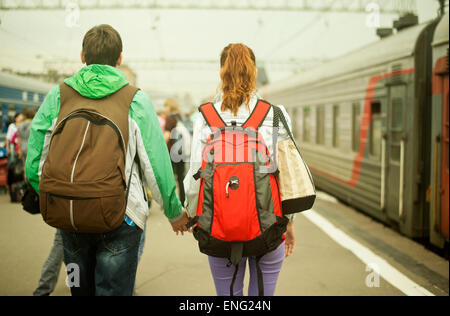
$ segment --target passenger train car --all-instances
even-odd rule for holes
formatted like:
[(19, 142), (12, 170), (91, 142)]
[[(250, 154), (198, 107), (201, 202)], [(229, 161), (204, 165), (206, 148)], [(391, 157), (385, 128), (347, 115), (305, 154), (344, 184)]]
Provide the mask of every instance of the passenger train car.
[(430, 207), (430, 239), (432, 243), (441, 247), (449, 238), (449, 59), (449, 20), (448, 15), (438, 25), (435, 32), (432, 44), (432, 85), (431, 136), (430, 141), (432, 146), (431, 150), (430, 187), (429, 195)]
[[(427, 23), (408, 27), (353, 52), (282, 81), (261, 88), (261, 95), (274, 104), (284, 104), (292, 119), (293, 129), (305, 159), (310, 167), (317, 187), (335, 196), (362, 211), (395, 228), (411, 238), (429, 241), (440, 248), (448, 240), (448, 20), (448, 13), (440, 19)], [(441, 135), (437, 142), (436, 135)]]
[(6, 133), (8, 119), (16, 113), (24, 111), (26, 109), (37, 109), (44, 99), (46, 95), (53, 85), (41, 81), (4, 72), (0, 72), (0, 95), (1, 117), (0, 135)]

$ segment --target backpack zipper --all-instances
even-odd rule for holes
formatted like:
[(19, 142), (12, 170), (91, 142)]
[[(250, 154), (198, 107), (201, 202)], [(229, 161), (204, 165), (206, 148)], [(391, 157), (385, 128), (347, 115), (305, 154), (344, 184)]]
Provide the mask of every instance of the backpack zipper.
[(51, 198), (54, 197), (56, 197), (61, 199), (72, 200), (86, 200), (97, 199), (97, 197), (82, 197), (66, 196), (57, 194), (49, 193), (47, 196), (49, 203), (51, 204), (55, 201)]
[(91, 198), (73, 197), (60, 195), (54, 194), (49, 193), (47, 196), (48, 201), (51, 205), (54, 201), (52, 197), (57, 197), (63, 199), (69, 200), (70, 214), (70, 218), (72, 227), (76, 230), (78, 230), (74, 223), (73, 210), (73, 201), (76, 200), (88, 200), (93, 199), (95, 198)]
[[(74, 181), (74, 174), (78, 159), (85, 142), (88, 130), (91, 122), (89, 120), (88, 123), (86, 127), (82, 142), (76, 157), (72, 168), (71, 177), (71, 183), (75, 182)], [(75, 226), (74, 220), (73, 209), (73, 200), (71, 199), (69, 203), (70, 209), (69, 207), (70, 213), (70, 217), (71, 223), (74, 229), (77, 230), (79, 229)]]
[(123, 135), (120, 129), (117, 125), (117, 124), (107, 117), (101, 114), (94, 111), (86, 110), (81, 110), (84, 112), (90, 113), (96, 115), (98, 115), (102, 117), (113, 124), (120, 135), (122, 142), (122, 143), (124, 147), (124, 155), (126, 152), (127, 148), (125, 148), (125, 143)]
[(78, 159), (85, 142), (88, 130), (91, 122), (89, 120), (88, 123), (86, 127), (82, 142), (78, 152), (75, 159), (72, 169), (71, 176), (71, 183), (75, 182), (74, 181), (74, 173), (77, 163)]
[[(120, 129), (115, 122), (110, 119), (107, 117), (97, 112), (88, 110), (78, 110), (76, 111), (71, 113), (62, 119), (55, 127), (52, 133), (51, 137), (52, 139), (54, 135), (58, 128), (61, 124), (72, 116), (84, 112), (89, 113), (100, 116), (101, 117), (105, 119), (113, 125), (114, 126), (110, 126), (113, 128), (117, 131), (120, 136), (123, 145), (124, 155), (126, 151), (124, 138), (122, 133)], [(51, 143), (51, 138), (50, 141)]]

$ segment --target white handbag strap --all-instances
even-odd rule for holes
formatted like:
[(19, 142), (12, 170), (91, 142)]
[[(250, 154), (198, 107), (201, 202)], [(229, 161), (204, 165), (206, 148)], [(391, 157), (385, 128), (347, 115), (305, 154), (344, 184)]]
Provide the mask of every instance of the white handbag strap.
[[(282, 111), (278, 106), (272, 105), (274, 113), (273, 123), (274, 127), (278, 128), (279, 126), (279, 121), (281, 120), (282, 123), (288, 134), (290, 138), (294, 144), (298, 152), (300, 153), (299, 147), (298, 147), (292, 134), (288, 125), (285, 117)], [(278, 134), (278, 129), (277, 131), (277, 136)]]

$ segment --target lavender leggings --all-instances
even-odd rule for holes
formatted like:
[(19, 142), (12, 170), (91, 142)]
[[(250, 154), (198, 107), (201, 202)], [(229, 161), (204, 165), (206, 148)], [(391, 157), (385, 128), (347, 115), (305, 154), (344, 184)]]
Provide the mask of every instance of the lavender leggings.
[[(284, 242), (274, 250), (268, 253), (262, 257), (259, 263), (263, 275), (264, 293), (265, 296), (273, 296), (275, 291), (276, 285), (285, 255), (285, 244)], [(217, 293), (218, 296), (230, 296), (230, 288), (235, 268), (233, 265), (227, 267), (229, 260), (225, 258), (221, 258), (209, 256), (209, 262)], [(256, 259), (253, 257), (246, 257), (241, 260), (234, 285), (234, 296), (243, 296), (244, 278), (247, 258), (249, 262), (250, 278), (248, 292), (248, 296), (258, 296), (258, 286), (256, 266)]]

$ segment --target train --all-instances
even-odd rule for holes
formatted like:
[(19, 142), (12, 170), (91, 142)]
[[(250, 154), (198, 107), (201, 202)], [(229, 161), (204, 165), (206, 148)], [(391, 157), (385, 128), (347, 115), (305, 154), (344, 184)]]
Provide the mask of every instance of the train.
[(51, 86), (38, 80), (27, 78), (6, 72), (0, 70), (0, 113), (1, 117), (0, 124), (0, 190), (6, 192), (7, 178), (8, 171), (6, 153), (7, 155), (6, 144), (6, 135), (8, 124), (12, 122), (14, 115), (28, 109), (37, 109), (44, 99)]
[(37, 109), (43, 101), (46, 95), (53, 85), (36, 79), (29, 78), (6, 72), (0, 70), (0, 96), (1, 116), (0, 135), (5, 134), (7, 130), (7, 126), (8, 122), (16, 113), (20, 113), (27, 109)]
[(310, 168), (317, 187), (344, 202), (397, 230), (404, 235), (438, 249), (448, 249), (449, 229), (448, 154), (449, 104), (448, 95), (449, 16), (448, 12), (431, 21), (421, 24), (398, 20), (394, 25), (398, 29), (361, 48), (283, 80), (260, 88), (261, 97), (275, 104), (283, 104), (291, 117), (294, 136), (298, 142), (305, 160)]

